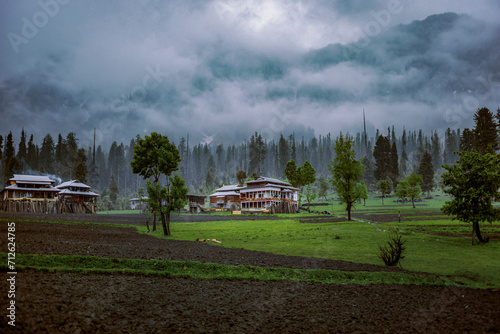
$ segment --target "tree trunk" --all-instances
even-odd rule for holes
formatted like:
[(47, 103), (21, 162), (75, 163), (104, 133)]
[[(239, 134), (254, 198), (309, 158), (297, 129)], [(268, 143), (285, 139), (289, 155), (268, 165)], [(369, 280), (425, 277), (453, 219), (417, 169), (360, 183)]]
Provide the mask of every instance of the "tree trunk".
[(412, 199), (412, 203), (414, 210), (416, 207), (415, 206), (414, 199), (413, 197)]
[(382, 205), (384, 205), (384, 196), (382, 194)]
[(167, 235), (169, 236), (171, 235), (170, 228), (170, 212), (168, 212), (164, 215), (166, 215), (166, 225)]
[(167, 226), (166, 222), (165, 215), (164, 213), (160, 213), (161, 217), (163, 232), (165, 236), (169, 235), (167, 230)]
[(153, 226), (152, 230), (155, 231), (156, 231), (156, 212), (154, 212), (153, 215)]
[(475, 242), (476, 235), (480, 243), (485, 243), (489, 241), (485, 239), (484, 240), (481, 234), (480, 229), (479, 222), (475, 221), (477, 222), (473, 222), (473, 226), (472, 243), (474, 246)]
[(352, 205), (351, 204), (347, 204), (348, 220), (349, 221), (351, 221), (351, 209)]

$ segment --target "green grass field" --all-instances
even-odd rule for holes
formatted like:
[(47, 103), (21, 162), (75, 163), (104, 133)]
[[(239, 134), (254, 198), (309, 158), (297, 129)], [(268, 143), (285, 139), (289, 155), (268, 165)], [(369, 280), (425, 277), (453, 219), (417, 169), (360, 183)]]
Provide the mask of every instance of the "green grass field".
[[(394, 198), (386, 198), (383, 206), (380, 198), (369, 198), (365, 204), (357, 204), (353, 213), (369, 214), (373, 219), (324, 223), (301, 223), (301, 218), (315, 216), (307, 211), (296, 214), (280, 214), (278, 220), (259, 220), (257, 215), (245, 220), (233, 220), (231, 213), (221, 212), (211, 214), (228, 218), (224, 221), (181, 223), (171, 223), (172, 239), (194, 241), (198, 238), (221, 240), (222, 244), (213, 244), (219, 247), (242, 248), (279, 254), (321, 258), (384, 265), (379, 256), (379, 247), (386, 244), (392, 231), (396, 228), (406, 240), (404, 258), (400, 263), (405, 270), (435, 274), (430, 276), (401, 273), (381, 272), (346, 272), (330, 270), (298, 270), (283, 268), (264, 268), (245, 266), (230, 266), (192, 262), (100, 258), (91, 256), (70, 256), (17, 254), (15, 265), (19, 268), (84, 273), (122, 273), (187, 277), (201, 279), (243, 279), (309, 281), (327, 283), (387, 284), (407, 284), (445, 286), (464, 286), (472, 288), (500, 288), (500, 239), (492, 239), (488, 244), (471, 246), (471, 226), (449, 219), (439, 214), (440, 208), (446, 199), (445, 195), (417, 203), (415, 210), (410, 203), (394, 203)], [(329, 211), (338, 217), (346, 217), (343, 206), (335, 202), (331, 205), (311, 208), (316, 211)], [(376, 222), (379, 215), (402, 213), (402, 221)], [(498, 223), (491, 225), (484, 223), (481, 227), (483, 234), (500, 233), (500, 227)], [(128, 214), (141, 213), (138, 210), (104, 212), (100, 214)], [(49, 223), (94, 225), (99, 223), (39, 221)], [(160, 227), (150, 235), (160, 238), (164, 238)], [(0, 253), (2, 268), (6, 269), (6, 253)], [(146, 226), (135, 226), (140, 234), (146, 232)], [(129, 227), (133, 225), (105, 224), (118, 228)], [(435, 233), (459, 234), (459, 236), (439, 236)]]
[[(383, 261), (378, 258), (379, 248), (387, 242), (391, 231), (397, 228), (407, 241), (402, 266), (406, 270), (453, 276), (467, 280), (469, 286), (500, 288), (500, 243), (498, 239), (492, 239), (489, 243), (472, 247), (470, 237), (452, 237), (438, 236), (431, 234), (436, 232), (459, 233), (471, 233), (471, 227), (452, 219), (419, 220), (396, 222), (377, 223), (366, 221), (353, 221), (349, 222), (309, 224), (300, 222), (299, 217), (310, 216), (309, 212), (296, 215), (281, 215), (281, 220), (251, 220), (237, 221), (228, 216), (228, 220), (223, 222), (171, 223), (172, 238), (181, 240), (214, 239), (222, 241), (222, 247), (240, 248), (269, 252), (277, 254), (313, 257), (383, 265)], [(389, 198), (385, 198), (386, 205), (382, 206), (380, 198), (367, 200), (367, 205), (358, 205), (356, 210), (364, 213), (368, 212), (376, 214), (401, 212), (403, 216), (409, 213), (425, 213), (438, 211), (445, 199), (441, 197), (423, 202), (414, 210), (410, 204), (393, 203)], [(340, 205), (336, 204), (327, 207), (314, 207), (316, 211), (326, 210), (333, 211), (334, 215), (345, 215)], [(482, 233), (500, 233), (500, 229), (484, 223)], [(161, 229), (152, 235), (162, 238)], [(145, 228), (139, 227), (139, 232), (145, 232)]]

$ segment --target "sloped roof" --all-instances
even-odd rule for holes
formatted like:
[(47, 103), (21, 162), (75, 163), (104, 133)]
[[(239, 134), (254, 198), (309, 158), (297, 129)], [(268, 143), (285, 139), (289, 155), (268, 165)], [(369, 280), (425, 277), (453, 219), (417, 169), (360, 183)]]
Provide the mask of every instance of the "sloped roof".
[(14, 175), (15, 176), (8, 181), (13, 181), (16, 183), (29, 184), (33, 184), (50, 185), (55, 183), (55, 181), (51, 179), (47, 176), (29, 175), (14, 174)]
[(3, 192), (7, 190), (11, 190), (30, 191), (49, 192), (60, 192), (60, 189), (58, 189), (54, 187), (51, 186), (47, 188), (38, 188), (20, 187), (17, 183), (12, 185), (11, 185), (4, 188), (1, 192)]
[(217, 192), (213, 194), (212, 194), (208, 197), (217, 197), (234, 196), (239, 196), (240, 194), (236, 192), (232, 191), (233, 192), (227, 191), (223, 192)]
[(278, 184), (287, 186), (291, 186), (291, 184), (284, 181), (282, 181), (278, 179), (266, 177), (259, 177), (255, 180), (247, 181), (247, 185), (250, 184), (257, 183), (266, 182), (274, 184)]
[(100, 196), (98, 194), (91, 191), (72, 191), (69, 189), (64, 189), (59, 192), (58, 196), (71, 196), (78, 195), (92, 197), (96, 197)]
[(79, 180), (71, 180), (73, 181), (69, 181), (59, 184), (61, 185), (56, 186), (56, 188), (61, 189), (72, 187), (90, 189), (91, 187), (78, 181)]
[(241, 187), (238, 185), (223, 185), (223, 186), (215, 190), (218, 192), (235, 191), (245, 187)]

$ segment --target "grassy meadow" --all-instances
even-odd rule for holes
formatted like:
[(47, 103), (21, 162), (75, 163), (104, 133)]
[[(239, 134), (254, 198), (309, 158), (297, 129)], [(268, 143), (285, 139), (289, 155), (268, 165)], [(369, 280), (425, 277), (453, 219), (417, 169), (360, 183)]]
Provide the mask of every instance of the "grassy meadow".
[[(186, 277), (198, 279), (229, 279), (284, 280), (343, 284), (347, 283), (366, 284), (402, 284), (464, 287), (500, 289), (500, 239), (493, 239), (487, 244), (471, 246), (471, 226), (450, 219), (438, 213), (446, 198), (443, 194), (432, 199), (416, 203), (415, 210), (410, 203), (394, 203), (395, 198), (385, 198), (383, 206), (381, 198), (370, 198), (365, 202), (357, 205), (352, 214), (366, 214), (363, 219), (337, 222), (320, 222), (328, 216), (305, 212), (294, 214), (280, 214), (278, 220), (258, 220), (259, 216), (253, 216), (245, 220), (232, 220), (233, 216), (225, 211), (211, 214), (228, 218), (222, 221), (182, 223), (171, 222), (172, 237), (163, 237), (161, 225), (156, 232), (149, 232), (153, 237), (194, 241), (198, 238), (220, 240), (221, 244), (210, 242), (216, 247), (242, 248), (278, 254), (320, 258), (383, 265), (383, 261), (378, 256), (380, 252), (379, 247), (386, 244), (392, 231), (396, 229), (406, 240), (404, 258), (401, 262), (402, 268), (410, 271), (428, 273), (433, 275), (422, 275), (400, 272), (347, 272), (330, 270), (275, 268), (264, 268), (248, 266), (231, 266), (191, 261), (172, 261), (102, 258), (93, 256), (24, 254), (16, 254), (16, 268), (83, 273), (119, 273)], [(334, 217), (347, 217), (343, 206), (335, 202), (331, 205), (311, 207), (316, 211), (330, 211)], [(481, 224), (482, 235), (490, 233), (500, 234), (500, 225)], [(139, 233), (146, 233), (146, 226), (118, 224), (104, 224), (116, 228), (135, 227)], [(401, 222), (384, 219), (377, 220), (378, 216), (393, 214), (396, 218), (398, 213), (402, 216)], [(38, 222), (50, 223), (95, 225), (100, 223), (45, 221)], [(100, 214), (127, 214), (140, 213), (139, 209), (127, 211), (104, 212)], [(0, 253), (2, 270), (7, 270), (7, 253)], [(458, 234), (454, 236), (436, 235), (443, 234)], [(317, 217), (315, 224), (309, 220)]]
[[(415, 209), (408, 203), (394, 203), (394, 198), (386, 198), (383, 206), (380, 198), (372, 198), (366, 201), (366, 205), (358, 204), (354, 212), (370, 214), (375, 219), (327, 223), (302, 223), (299, 219), (312, 214), (305, 212), (294, 215), (280, 215), (280, 220), (232, 220), (228, 214), (228, 221), (215, 222), (171, 223), (172, 238), (180, 240), (213, 239), (221, 240), (223, 247), (242, 248), (280, 254), (322, 258), (383, 265), (383, 261), (378, 258), (379, 248), (388, 241), (390, 232), (396, 229), (407, 239), (404, 258), (401, 262), (402, 267), (407, 270), (452, 276), (464, 281), (468, 286), (481, 287), (500, 288), (500, 243), (498, 239), (492, 239), (489, 243), (476, 246), (471, 245), (471, 226), (441, 216), (428, 213), (438, 211), (446, 199), (443, 195), (417, 204)], [(377, 222), (375, 216), (388, 213), (401, 213), (402, 221), (384, 222)], [(342, 206), (337, 203), (326, 207), (313, 207), (317, 211), (328, 210), (336, 216), (346, 216)], [(482, 234), (500, 233), (500, 228), (487, 224), (482, 224)], [(445, 233), (464, 233), (469, 236), (454, 237), (433, 235), (438, 232)], [(161, 228), (152, 235), (163, 238)], [(140, 227), (138, 232), (145, 233), (146, 227)], [(419, 220), (419, 212), (425, 220)], [(405, 218), (405, 214), (414, 214)]]

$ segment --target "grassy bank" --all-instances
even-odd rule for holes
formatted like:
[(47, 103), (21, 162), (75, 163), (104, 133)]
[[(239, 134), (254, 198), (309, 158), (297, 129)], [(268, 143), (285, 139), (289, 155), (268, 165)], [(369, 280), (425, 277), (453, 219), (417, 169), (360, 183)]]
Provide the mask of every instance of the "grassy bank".
[[(461, 278), (445, 277), (394, 272), (349, 272), (329, 270), (311, 269), (269, 268), (246, 266), (233, 266), (209, 263), (159, 260), (116, 259), (88, 256), (66, 255), (25, 255), (18, 254), (16, 258), (16, 266), (17, 270), (27, 269), (79, 273), (83, 274), (94, 273), (116, 273), (170, 276), (199, 279), (225, 279), (278, 281), (284, 280), (291, 281), (310, 282), (336, 284), (389, 284), (460, 287), (482, 288), (483, 286), (473, 281)], [(2, 268), (6, 272), (7, 253), (0, 253)]]

